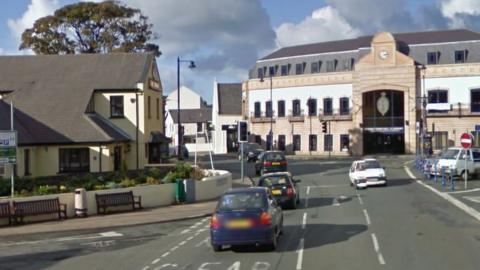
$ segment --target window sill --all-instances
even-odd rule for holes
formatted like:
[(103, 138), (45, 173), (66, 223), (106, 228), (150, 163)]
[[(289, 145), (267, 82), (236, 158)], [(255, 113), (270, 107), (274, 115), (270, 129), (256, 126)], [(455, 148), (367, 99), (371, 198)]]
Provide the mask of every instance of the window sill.
[(121, 116), (110, 116), (110, 119), (122, 119), (126, 117), (123, 115)]

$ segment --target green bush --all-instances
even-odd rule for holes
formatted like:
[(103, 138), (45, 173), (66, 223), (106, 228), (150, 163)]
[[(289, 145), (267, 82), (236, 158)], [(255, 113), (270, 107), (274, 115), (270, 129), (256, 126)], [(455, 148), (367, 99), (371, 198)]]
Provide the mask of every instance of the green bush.
[(9, 180), (0, 178), (0, 196), (6, 196), (10, 195), (11, 188), (11, 184)]
[(146, 182), (147, 184), (151, 185), (160, 184), (160, 181), (158, 179), (151, 177), (147, 177)]
[(145, 176), (147, 175), (141, 174), (139, 175), (134, 179), (137, 184), (143, 184), (147, 183), (147, 178), (149, 177)]
[(122, 180), (119, 185), (124, 188), (128, 187), (132, 187), (136, 185), (135, 180), (127, 178), (126, 178)]
[(57, 187), (55, 186), (43, 185), (45, 186), (39, 186), (35, 193), (33, 194), (36, 195), (43, 195), (56, 194), (57, 192)]
[(194, 169), (193, 168), (190, 164), (184, 163), (178, 163), (173, 170), (168, 173), (162, 180), (163, 183), (171, 183), (175, 182), (176, 179), (189, 179), (193, 176), (192, 173)]
[(119, 184), (112, 181), (111, 182), (107, 182), (105, 185), (105, 188), (108, 189), (115, 189), (120, 187), (120, 185)]
[(162, 172), (157, 168), (152, 168), (148, 170), (146, 174), (147, 174), (148, 177), (151, 177), (157, 179), (161, 179), (162, 175)]

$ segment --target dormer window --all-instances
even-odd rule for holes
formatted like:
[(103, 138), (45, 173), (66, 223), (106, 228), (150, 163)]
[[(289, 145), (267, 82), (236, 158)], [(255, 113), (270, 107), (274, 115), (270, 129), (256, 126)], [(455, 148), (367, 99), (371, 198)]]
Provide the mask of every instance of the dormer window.
[(124, 97), (122, 96), (112, 96), (110, 97), (111, 113), (111, 118), (120, 118), (124, 117)]
[(321, 63), (323, 62), (319, 61), (315, 61), (317, 62), (312, 62), (311, 65), (311, 73), (319, 73), (321, 69)]
[(281, 68), (281, 76), (287, 76), (288, 74), (288, 66), (286, 65), (282, 65)]
[(330, 60), (332, 61), (327, 61), (326, 64), (326, 71), (329, 72), (334, 72), (336, 67), (336, 60)]
[(439, 52), (428, 52), (427, 55), (427, 64), (429, 65), (438, 64), (439, 60)]
[(300, 75), (305, 73), (304, 72), (306, 64), (305, 62), (301, 63), (296, 64), (296, 75)]

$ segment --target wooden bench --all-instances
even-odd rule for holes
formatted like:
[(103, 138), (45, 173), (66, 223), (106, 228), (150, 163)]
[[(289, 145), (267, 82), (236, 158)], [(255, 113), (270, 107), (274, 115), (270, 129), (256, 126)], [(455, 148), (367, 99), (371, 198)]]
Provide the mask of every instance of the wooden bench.
[(131, 205), (134, 212), (137, 209), (142, 209), (141, 200), (141, 196), (134, 196), (132, 191), (127, 192), (116, 193), (100, 194), (95, 194), (97, 206), (97, 214), (105, 214), (108, 207), (114, 206), (118, 206)]
[(67, 219), (66, 208), (66, 204), (61, 204), (58, 197), (57, 198), (37, 200), (25, 201), (13, 201), (13, 206), (14, 212), (13, 217), (16, 223), (18, 222), (23, 223), (24, 216), (34, 216), (50, 214), (58, 214), (58, 219)]
[(10, 202), (0, 202), (0, 218), (8, 218), (9, 224), (10, 226), (12, 222), (12, 218), (10, 210)]

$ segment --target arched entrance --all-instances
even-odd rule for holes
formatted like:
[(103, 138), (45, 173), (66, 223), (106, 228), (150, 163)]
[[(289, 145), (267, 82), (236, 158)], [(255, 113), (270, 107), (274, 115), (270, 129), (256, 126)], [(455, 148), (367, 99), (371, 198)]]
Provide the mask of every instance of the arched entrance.
[(390, 90), (378, 90), (369, 92), (363, 93), (362, 97), (363, 103), (363, 144), (364, 154), (377, 154), (382, 153), (397, 154), (401, 154), (405, 153), (404, 108), (404, 94), (402, 91)]

